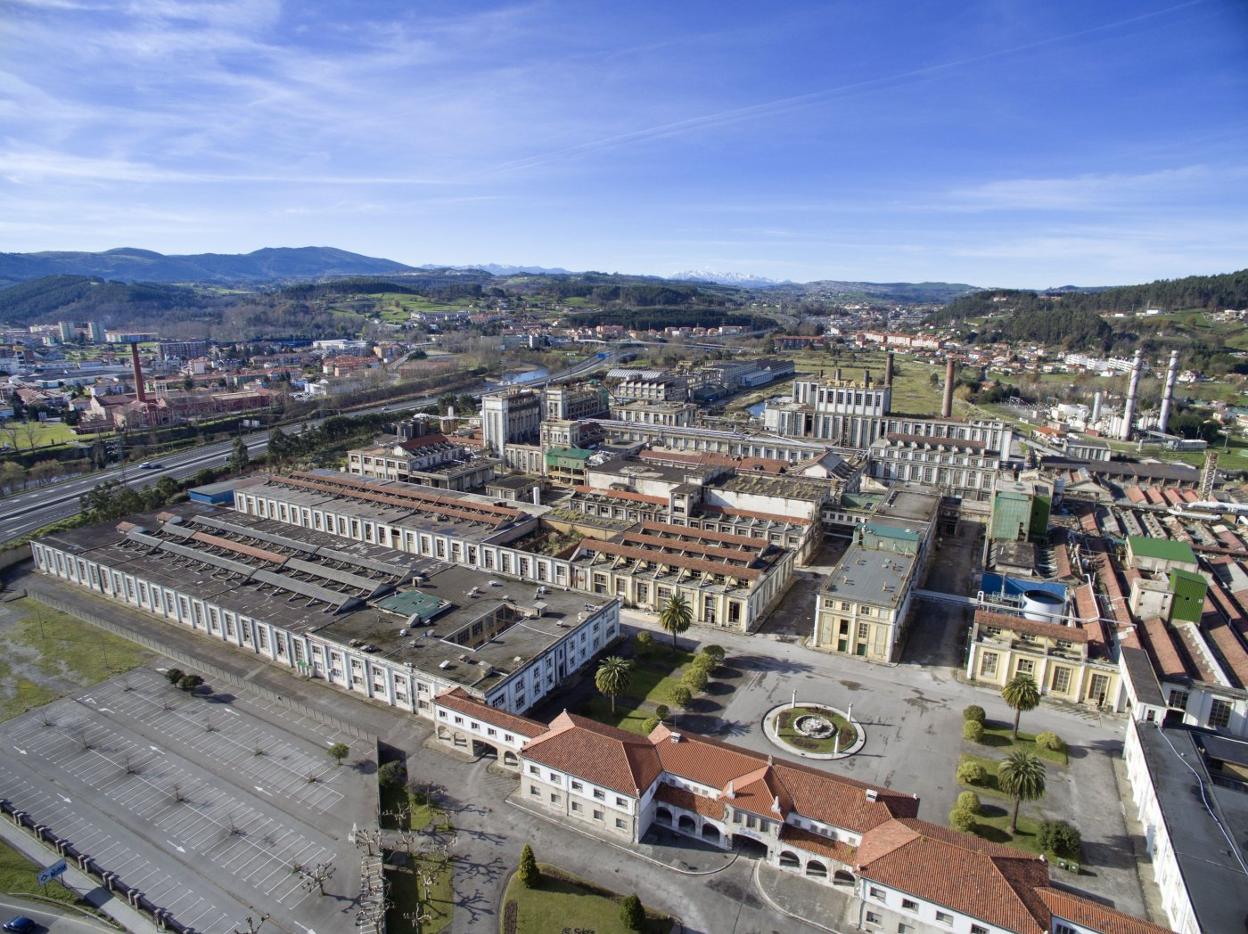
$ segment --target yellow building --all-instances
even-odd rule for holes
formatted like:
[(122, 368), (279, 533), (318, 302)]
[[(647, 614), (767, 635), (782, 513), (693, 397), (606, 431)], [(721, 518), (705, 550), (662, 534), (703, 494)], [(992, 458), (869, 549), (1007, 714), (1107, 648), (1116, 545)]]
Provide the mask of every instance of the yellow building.
[(1108, 656), (1097, 627), (1027, 619), (1020, 615), (981, 609), (976, 611), (969, 641), (966, 674), (969, 679), (1001, 688), (1017, 674), (1028, 675), (1036, 681), (1044, 695), (1058, 700), (1118, 711), (1126, 704), (1118, 667)]

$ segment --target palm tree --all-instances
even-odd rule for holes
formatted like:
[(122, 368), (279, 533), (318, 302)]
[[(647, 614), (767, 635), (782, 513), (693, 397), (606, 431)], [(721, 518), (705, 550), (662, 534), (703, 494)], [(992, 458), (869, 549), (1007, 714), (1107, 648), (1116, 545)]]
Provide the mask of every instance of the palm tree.
[(679, 592), (674, 592), (668, 599), (660, 612), (659, 621), (663, 629), (671, 633), (673, 648), (677, 645), (677, 635), (688, 630), (692, 621), (693, 611), (686, 599)]
[(1023, 751), (1017, 751), (1010, 754), (998, 769), (998, 786), (1000, 790), (1014, 798), (1014, 804), (1010, 826), (1011, 834), (1017, 833), (1017, 821), (1020, 804), (1024, 800), (1032, 801), (1041, 798), (1045, 792), (1045, 766), (1037, 756)]
[(1016, 674), (1003, 688), (1001, 694), (1008, 706), (1015, 710), (1015, 715), (1013, 729), (1013, 739), (1017, 739), (1021, 712), (1035, 709), (1040, 704), (1040, 693), (1035, 681), (1030, 675), (1022, 674)]
[(600, 692), (610, 698), (612, 714), (615, 712), (615, 697), (627, 689), (631, 675), (632, 663), (618, 656), (612, 656), (603, 660), (596, 671), (595, 676), (595, 685)]

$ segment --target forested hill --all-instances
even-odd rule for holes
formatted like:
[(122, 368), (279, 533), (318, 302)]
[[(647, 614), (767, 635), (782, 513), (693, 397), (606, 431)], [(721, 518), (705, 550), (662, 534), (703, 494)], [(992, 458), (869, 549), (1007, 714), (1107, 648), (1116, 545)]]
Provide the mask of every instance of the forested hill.
[(1169, 311), (1203, 309), (1248, 308), (1248, 269), (1231, 273), (1208, 276), (1193, 276), (1138, 285), (1120, 286), (1084, 291), (1063, 290), (1045, 293), (1021, 290), (987, 290), (958, 297), (933, 315), (933, 321), (946, 322), (1006, 312), (1023, 315), (1049, 312), (1059, 308), (1069, 312), (1082, 312), (1095, 314), (1136, 311), (1153, 308)]
[(0, 289), (0, 324), (22, 326), (62, 318), (103, 320), (110, 325), (199, 304), (201, 300), (194, 290), (184, 287), (143, 283), (110, 282), (99, 278), (63, 275), (40, 278)]
[(388, 275), (411, 271), (412, 267), (386, 259), (375, 258), (328, 247), (302, 247), (298, 248), (267, 248), (244, 254), (214, 254), (167, 255), (147, 250), (124, 248), (95, 253), (83, 252), (0, 253), (0, 283), (12, 283), (56, 275), (99, 277), (130, 282), (239, 283), (360, 275)]

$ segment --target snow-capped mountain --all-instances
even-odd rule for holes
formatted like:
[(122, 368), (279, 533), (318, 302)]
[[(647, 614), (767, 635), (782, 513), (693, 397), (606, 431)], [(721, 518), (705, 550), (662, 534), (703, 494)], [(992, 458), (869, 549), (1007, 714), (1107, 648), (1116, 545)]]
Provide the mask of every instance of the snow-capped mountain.
[(725, 285), (753, 286), (757, 287), (787, 284), (770, 278), (735, 272), (719, 272), (711, 270), (688, 270), (666, 277), (672, 280), (689, 281), (699, 281)]

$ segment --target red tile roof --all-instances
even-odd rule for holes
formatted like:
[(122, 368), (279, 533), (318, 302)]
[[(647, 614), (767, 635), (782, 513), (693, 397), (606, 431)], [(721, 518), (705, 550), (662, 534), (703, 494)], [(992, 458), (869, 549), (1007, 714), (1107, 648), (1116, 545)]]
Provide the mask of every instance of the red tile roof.
[(1155, 617), (1142, 621), (1142, 640), (1149, 651), (1159, 674), (1168, 677), (1185, 678), (1189, 673), (1174, 639), (1167, 626), (1160, 618)]
[(845, 866), (854, 866), (856, 848), (844, 841), (832, 840), (819, 834), (786, 824), (780, 830), (780, 841), (814, 854), (827, 857)]
[(1068, 626), (1058, 623), (1029, 620), (1023, 617), (1010, 614), (978, 609), (974, 616), (975, 623), (981, 626), (988, 626), (1041, 637), (1077, 643), (1087, 643), (1089, 634), (1082, 627)]
[(1170, 934), (1170, 929), (1105, 907), (1100, 904), (1053, 887), (1043, 887), (1036, 890), (1039, 899), (1052, 914), (1086, 928), (1098, 931), (1102, 934)]
[(546, 732), (548, 727), (538, 721), (499, 710), (472, 698), (464, 689), (457, 687), (438, 695), (434, 700), (437, 704), (475, 718), (485, 723), (527, 738), (536, 737)]
[(725, 805), (718, 799), (697, 794), (687, 789), (664, 783), (659, 785), (655, 795), (657, 801), (716, 820), (723, 820), (725, 816)]
[[(732, 805), (774, 819), (783, 818), (773, 810), (774, 799), (779, 798), (782, 812), (795, 811), (803, 816), (860, 833), (897, 816), (912, 816), (917, 813), (918, 801), (916, 797), (863, 783), (808, 766), (772, 759), (752, 751), (694, 734), (675, 734), (665, 725), (660, 725), (651, 735), (664, 770), (687, 780), (719, 789), (726, 796), (731, 782)], [(868, 798), (868, 789), (874, 792), (875, 800)], [(672, 741), (673, 735), (679, 735), (679, 742)]]
[(899, 819), (865, 833), (856, 855), (858, 871), (867, 879), (885, 884), (917, 897), (1020, 934), (1046, 934), (1048, 911), (1035, 889), (1049, 886), (1048, 865), (1039, 857), (917, 819)]
[(638, 796), (660, 776), (662, 767), (654, 746), (648, 739), (565, 711), (551, 721), (548, 732), (532, 740), (525, 747), (523, 757), (558, 770), (568, 772), (595, 784), (629, 795)]

